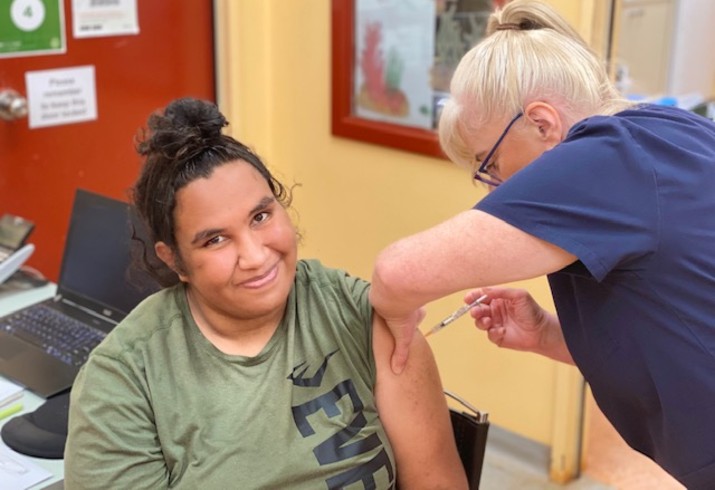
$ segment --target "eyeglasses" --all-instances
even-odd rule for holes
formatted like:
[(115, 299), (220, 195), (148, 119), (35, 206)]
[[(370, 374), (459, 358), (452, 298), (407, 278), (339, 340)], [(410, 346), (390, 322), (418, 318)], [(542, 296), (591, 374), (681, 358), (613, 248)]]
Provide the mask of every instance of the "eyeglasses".
[(524, 114), (520, 112), (510, 121), (503, 132), (485, 158), (478, 169), (473, 175), (474, 179), (484, 183), (493, 187), (499, 186), (502, 182), (500, 178), (489, 173), (488, 168), (491, 160), (495, 152), (506, 135), (515, 122)]

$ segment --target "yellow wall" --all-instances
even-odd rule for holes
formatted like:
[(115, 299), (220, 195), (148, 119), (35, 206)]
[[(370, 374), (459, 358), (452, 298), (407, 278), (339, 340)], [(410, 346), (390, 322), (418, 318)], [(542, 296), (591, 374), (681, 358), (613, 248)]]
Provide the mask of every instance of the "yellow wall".
[[(221, 106), (233, 124), (234, 135), (254, 148), (285, 183), (299, 182), (294, 195), (297, 222), (304, 236), (301, 252), (303, 257), (318, 257), (328, 265), (344, 268), (355, 274), (369, 279), (374, 257), (388, 243), (439, 222), (471, 206), (484, 195), (483, 190), (472, 185), (468, 175), (446, 161), (331, 136), (330, 123), (330, 0), (225, 0), (219, 3), (219, 18), (225, 35), (219, 42), (221, 64), (224, 74), (220, 94)], [(573, 376), (553, 362), (536, 356), (498, 350), (465, 319), (430, 340), (438, 360), (445, 387), (456, 392), (490, 414), (492, 422), (550, 446), (559, 432), (554, 420), (565, 412), (554, 404), (565, 398), (558, 394), (560, 380)], [(462, 304), (461, 294), (429, 304), (425, 326), (431, 325)], [(576, 26), (583, 21), (582, 2), (552, 0)], [(545, 281), (537, 280), (525, 284), (544, 305), (552, 304)]]

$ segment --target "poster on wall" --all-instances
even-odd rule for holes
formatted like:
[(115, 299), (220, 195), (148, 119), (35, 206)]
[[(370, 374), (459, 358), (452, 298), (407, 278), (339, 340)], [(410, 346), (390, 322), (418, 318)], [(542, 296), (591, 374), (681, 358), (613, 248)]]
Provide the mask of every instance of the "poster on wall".
[(2, 0), (0, 12), (0, 57), (15, 57), (35, 55), (60, 54), (66, 52), (66, 42), (64, 28), (64, 12), (62, 0)]
[(135, 35), (140, 33), (138, 21), (137, 6), (137, 0), (72, 0), (73, 34), (75, 38), (100, 37), (106, 36)]
[(29, 113), (29, 128), (37, 128), (89, 121), (97, 119), (97, 111), (95, 67), (90, 65), (77, 67), (25, 72)]
[(435, 0), (356, 0), (355, 5), (355, 58), (353, 92), (354, 114), (362, 118), (428, 129), (432, 127), (433, 104), (430, 71), (434, 60)]

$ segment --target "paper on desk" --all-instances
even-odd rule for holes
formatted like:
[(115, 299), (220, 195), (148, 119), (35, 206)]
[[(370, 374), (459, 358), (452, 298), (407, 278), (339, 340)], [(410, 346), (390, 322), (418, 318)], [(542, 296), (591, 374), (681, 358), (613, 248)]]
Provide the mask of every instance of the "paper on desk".
[(0, 378), (0, 408), (11, 403), (20, 398), (23, 393), (24, 389), (23, 387), (1, 377)]
[(13, 451), (0, 441), (0, 479), (2, 490), (24, 490), (28, 488), (52, 477), (52, 473), (41, 467), (28, 458)]

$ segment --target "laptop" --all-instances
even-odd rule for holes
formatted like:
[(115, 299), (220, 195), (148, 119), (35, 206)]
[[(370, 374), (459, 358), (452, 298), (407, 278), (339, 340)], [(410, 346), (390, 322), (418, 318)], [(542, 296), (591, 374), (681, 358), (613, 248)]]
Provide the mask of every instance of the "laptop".
[(62, 261), (60, 276), (55, 297), (34, 304), (0, 318), (0, 374), (43, 397), (47, 398), (70, 388), (80, 368), (93, 348), (143, 299), (160, 288), (147, 272), (133, 266), (132, 250), (142, 245), (132, 236), (135, 229), (140, 238), (147, 237), (129, 204), (78, 188), (75, 196)]

